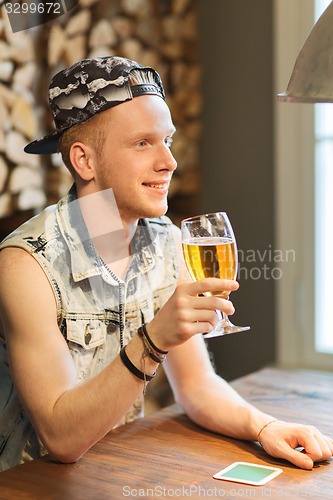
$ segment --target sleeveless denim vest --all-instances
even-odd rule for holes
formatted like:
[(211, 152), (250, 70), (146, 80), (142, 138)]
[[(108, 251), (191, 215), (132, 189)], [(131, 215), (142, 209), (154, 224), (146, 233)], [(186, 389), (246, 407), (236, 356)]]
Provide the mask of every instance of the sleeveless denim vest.
[[(36, 259), (45, 273), (52, 287), (56, 301), (58, 326), (68, 345), (77, 373), (77, 383), (93, 377), (110, 364), (119, 352), (122, 345), (126, 345), (143, 322), (149, 322), (175, 290), (179, 267), (175, 238), (175, 228), (167, 217), (140, 220), (136, 233), (131, 243), (132, 259), (124, 280), (120, 280), (98, 256), (90, 238), (79, 208), (74, 185), (69, 194), (56, 205), (49, 207), (13, 232), (0, 245), (0, 250), (7, 247), (18, 247), (24, 249)], [(35, 432), (18, 398), (10, 376), (5, 341), (0, 341), (0, 471), (40, 456), (46, 453)], [(117, 426), (131, 421), (143, 414), (143, 396), (140, 396)]]

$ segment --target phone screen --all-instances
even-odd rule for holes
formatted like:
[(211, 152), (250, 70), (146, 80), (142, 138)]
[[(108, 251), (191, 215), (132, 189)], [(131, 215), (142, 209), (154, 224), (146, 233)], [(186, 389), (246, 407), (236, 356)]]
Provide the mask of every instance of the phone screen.
[(281, 473), (282, 469), (243, 462), (237, 462), (222, 470), (213, 476), (216, 479), (226, 480), (231, 481), (244, 483), (254, 485), (262, 485), (266, 483)]

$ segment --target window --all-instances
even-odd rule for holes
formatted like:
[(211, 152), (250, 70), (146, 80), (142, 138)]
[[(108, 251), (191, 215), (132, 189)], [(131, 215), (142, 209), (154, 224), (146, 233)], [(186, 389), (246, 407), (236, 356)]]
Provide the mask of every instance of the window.
[[(294, 104), (276, 102), (276, 160), (275, 177), (276, 197), (276, 248), (286, 251), (293, 249), (296, 257), (294, 262), (281, 263), (283, 277), (277, 281), (278, 361), (281, 366), (302, 367), (331, 370), (333, 365), (333, 330), (330, 319), (333, 302), (332, 284), (333, 280), (333, 104)], [(283, 92), (286, 88), (298, 54), (315, 22), (331, 0), (274, 0), (275, 36), (275, 71), (276, 93)]]
[[(315, 104), (315, 349), (319, 352), (333, 353), (333, 330), (331, 317), (332, 313), (332, 302), (333, 296), (332, 292), (333, 274), (333, 104)], [(332, 0), (315, 0), (315, 14), (316, 20)]]

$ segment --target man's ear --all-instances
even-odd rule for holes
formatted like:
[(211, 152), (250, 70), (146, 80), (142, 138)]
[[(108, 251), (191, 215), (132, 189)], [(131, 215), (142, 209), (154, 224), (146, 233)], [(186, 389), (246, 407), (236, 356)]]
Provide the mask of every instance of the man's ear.
[(72, 165), (74, 169), (81, 179), (85, 181), (89, 181), (93, 179), (95, 175), (94, 163), (95, 154), (94, 150), (90, 147), (80, 142), (76, 142), (71, 146), (70, 153), (70, 160)]

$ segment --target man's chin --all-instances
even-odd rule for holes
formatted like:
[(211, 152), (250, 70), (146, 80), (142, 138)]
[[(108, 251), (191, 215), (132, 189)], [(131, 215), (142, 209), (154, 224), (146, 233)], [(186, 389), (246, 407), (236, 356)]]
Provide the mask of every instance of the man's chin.
[(145, 218), (158, 218), (166, 214), (166, 213), (168, 209), (168, 204), (164, 204), (166, 205), (158, 207), (154, 207), (150, 210), (147, 210), (147, 212), (145, 216)]
[(168, 205), (167, 204), (164, 208), (157, 212), (155, 216), (154, 217), (156, 218), (161, 217), (167, 213), (168, 209)]

